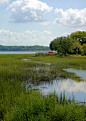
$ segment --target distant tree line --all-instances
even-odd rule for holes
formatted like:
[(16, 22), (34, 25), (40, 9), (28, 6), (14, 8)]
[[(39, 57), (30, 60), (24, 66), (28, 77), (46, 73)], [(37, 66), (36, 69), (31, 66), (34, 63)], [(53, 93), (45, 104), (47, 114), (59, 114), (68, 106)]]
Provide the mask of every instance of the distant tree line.
[(40, 50), (45, 51), (49, 51), (51, 49), (47, 46), (41, 46), (37, 45), (31, 46), (6, 46), (0, 45), (0, 51), (42, 51)]
[(58, 53), (67, 54), (65, 53), (72, 54), (76, 54), (81, 53), (82, 55), (86, 55), (86, 31), (77, 31), (72, 33), (66, 37), (64, 36), (55, 38), (54, 40), (50, 42), (50, 49), (53, 50), (57, 51)]

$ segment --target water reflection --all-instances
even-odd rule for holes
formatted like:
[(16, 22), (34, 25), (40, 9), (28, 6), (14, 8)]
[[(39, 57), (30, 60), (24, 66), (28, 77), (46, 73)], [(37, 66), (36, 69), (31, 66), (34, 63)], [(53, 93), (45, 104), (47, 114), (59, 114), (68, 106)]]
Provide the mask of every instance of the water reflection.
[(16, 51), (12, 52), (8, 51), (10, 52), (0, 52), (0, 54), (35, 54), (37, 52), (16, 52), (18, 51), (14, 52)]
[[(34, 84), (28, 83), (26, 86), (27, 90), (29, 86), (29, 88), (35, 88), (37, 90), (38, 88), (43, 95), (47, 95), (51, 93), (55, 93), (54, 92), (59, 95), (64, 92), (65, 92), (65, 95), (68, 100), (70, 96), (71, 100), (73, 98), (73, 94), (74, 96), (76, 101), (80, 102), (84, 102), (85, 101), (86, 103), (86, 70), (81, 70), (70, 68), (68, 69), (62, 69), (68, 72), (75, 73), (77, 76), (76, 75), (77, 78), (74, 79), (74, 77), (70, 79), (64, 79), (58, 78), (55, 80), (53, 80), (49, 82), (41, 82), (38, 84)], [(79, 81), (81, 80), (77, 77), (78, 76), (80, 77), (84, 80), (83, 81)]]
[(72, 68), (68, 68), (70, 69), (62, 69), (68, 72), (72, 72), (77, 74), (77, 76), (79, 76), (85, 80), (86, 80), (86, 70), (79, 70)]
[[(86, 101), (85, 97), (86, 99), (86, 82), (85, 81), (81, 82), (74, 82), (73, 80), (69, 79), (64, 79), (62, 80), (54, 80), (50, 82), (42, 82), (38, 85), (37, 86), (32, 84), (31, 87), (37, 89), (39, 89), (42, 94), (44, 95), (48, 95), (48, 94), (56, 92), (56, 94), (60, 95), (60, 93), (65, 91), (65, 94), (67, 98), (71, 97), (72, 98), (74, 94), (75, 100), (76, 100), (80, 102), (84, 102), (84, 99)], [(27, 89), (28, 87), (29, 86), (31, 85), (29, 84), (27, 84)]]

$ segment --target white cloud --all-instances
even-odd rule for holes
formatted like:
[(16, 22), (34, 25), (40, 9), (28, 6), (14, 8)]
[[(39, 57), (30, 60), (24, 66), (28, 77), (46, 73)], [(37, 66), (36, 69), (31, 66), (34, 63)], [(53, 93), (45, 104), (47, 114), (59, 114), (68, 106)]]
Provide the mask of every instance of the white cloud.
[(10, 0), (0, 0), (0, 4), (8, 3)]
[(60, 89), (58, 88), (55, 90), (58, 91), (62, 92), (63, 90), (63, 89), (69, 92), (76, 92), (80, 91), (85, 93), (86, 91), (86, 83), (85, 82), (81, 82), (77, 83), (78, 82), (73, 82), (69, 83), (71, 82), (67, 80), (67, 81), (62, 83)]
[(55, 11), (55, 17), (56, 17), (54, 21), (54, 24), (63, 25), (61, 26), (75, 27), (86, 26), (86, 8), (80, 10), (78, 9), (73, 9), (71, 8), (67, 10), (63, 11), (63, 9), (60, 9), (56, 8)]
[(49, 31), (45, 30), (44, 33), (50, 35), (48, 34), (53, 34)]
[(11, 8), (12, 13), (11, 18), (15, 20), (13, 21), (19, 23), (30, 22), (47, 22), (47, 20), (42, 17), (48, 12), (50, 12), (54, 9), (53, 8), (48, 6), (47, 4), (42, 2), (38, 0), (19, 0), (12, 2), (12, 5), (11, 3), (7, 9), (10, 9)]
[(57, 95), (58, 93), (58, 97), (61, 93), (62, 91), (62, 94), (65, 90), (65, 96), (68, 98), (73, 96), (74, 94), (75, 100), (79, 101), (82, 100), (83, 101), (85, 97), (86, 93), (86, 82), (84, 81), (78, 82), (78, 83), (70, 79), (63, 79), (65, 80), (61, 79), (63, 80), (56, 80), (58, 81), (54, 80), (52, 84), (50, 84), (50, 85), (46, 83), (42, 86), (48, 87), (46, 89), (42, 90), (43, 95), (49, 94), (50, 93), (54, 93), (54, 91)]
[[(78, 82), (78, 83), (74, 81), (69, 79), (66, 80), (65, 78), (64, 80), (59, 80), (59, 81), (56, 81), (55, 79), (53, 85), (49, 86), (48, 90), (46, 91), (51, 90), (51, 91), (53, 90), (53, 91), (55, 91), (56, 93), (63, 92), (64, 90), (66, 91), (72, 93), (72, 92), (77, 92), (80, 91), (80, 92), (83, 92), (86, 93), (86, 82), (84, 81), (83, 82)], [(51, 89), (53, 89), (51, 90)]]
[(61, 34), (63, 35), (61, 36), (66, 36), (71, 34), (67, 32), (65, 32)]
[(49, 46), (50, 41), (55, 37), (52, 37), (52, 33), (46, 30), (42, 32), (36, 31), (37, 30), (29, 31), (30, 30), (20, 33), (15, 32), (11, 32), (8, 30), (0, 30), (0, 45), (26, 45), (30, 46), (31, 45), (42, 45)]
[(43, 22), (38, 23), (41, 25), (47, 25), (51, 23), (47, 21)]

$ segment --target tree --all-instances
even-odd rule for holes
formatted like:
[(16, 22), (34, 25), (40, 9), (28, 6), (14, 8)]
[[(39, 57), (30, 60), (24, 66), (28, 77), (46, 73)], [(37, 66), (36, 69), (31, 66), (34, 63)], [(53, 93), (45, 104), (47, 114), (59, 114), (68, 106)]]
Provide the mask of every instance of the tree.
[(48, 51), (51, 49), (47, 46), (33, 45), (35, 46), (6, 46), (0, 45), (0, 51), (34, 51), (39, 50), (39, 51), (41, 50), (46, 51), (44, 50)]
[(82, 48), (84, 52), (85, 56), (86, 54), (86, 44), (83, 44)]
[(54, 41), (51, 41), (50, 45), (50, 49), (53, 50), (54, 50)]
[(74, 53), (78, 54), (79, 52), (80, 50), (81, 52), (82, 47), (79, 42), (80, 41), (75, 41), (71, 47), (71, 52)]
[(57, 38), (52, 41), (51, 41), (50, 45), (50, 49), (53, 50), (57, 51), (59, 53), (64, 53), (62, 54), (70, 53), (72, 51), (70, 49), (74, 41), (72, 38), (68, 37), (57, 37)]
[(86, 31), (77, 31), (70, 34), (71, 39), (72, 38), (79, 41), (82, 46), (85, 42), (86, 44)]

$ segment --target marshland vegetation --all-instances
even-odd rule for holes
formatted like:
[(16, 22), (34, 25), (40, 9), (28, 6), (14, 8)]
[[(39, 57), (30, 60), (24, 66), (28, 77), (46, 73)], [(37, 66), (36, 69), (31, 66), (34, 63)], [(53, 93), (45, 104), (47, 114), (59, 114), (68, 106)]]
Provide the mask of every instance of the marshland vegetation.
[[(65, 68), (75, 67), (77, 68), (82, 67), (85, 71), (86, 67), (86, 57), (84, 56), (78, 56), (80, 55), (75, 56), (59, 57), (59, 55), (43, 56), (35, 57), (35, 54), (30, 55), (26, 54), (22, 55), (13, 55), (9, 54), (11, 55), (0, 55), (0, 121), (47, 121), (45, 120), (52, 121), (67, 121), (71, 120), (72, 121), (82, 121), (86, 120), (86, 107), (83, 102), (83, 105), (78, 105), (74, 100), (74, 95), (72, 98), (68, 98), (65, 96), (65, 92), (60, 94), (60, 96), (59, 96), (55, 93), (44, 96), (39, 92), (41, 91), (37, 91), (28, 88), (27, 92), (26, 89), (26, 83), (30, 82), (33, 83), (39, 83), (42, 81), (48, 82), (57, 78), (62, 78), (66, 79), (68, 78), (72, 78), (76, 81), (83, 81), (80, 78), (73, 73), (69, 73), (63, 70)], [(27, 59), (29, 61), (24, 61), (23, 59)]]

